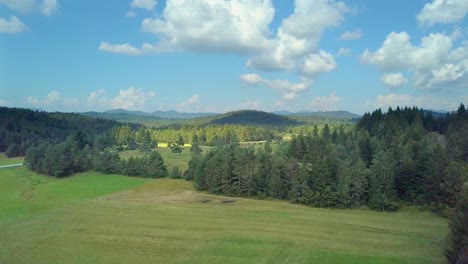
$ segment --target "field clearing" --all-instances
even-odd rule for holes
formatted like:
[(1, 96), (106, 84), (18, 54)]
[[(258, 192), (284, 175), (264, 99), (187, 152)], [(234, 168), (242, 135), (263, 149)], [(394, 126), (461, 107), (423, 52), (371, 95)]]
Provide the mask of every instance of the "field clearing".
[[(169, 173), (170, 173), (175, 166), (177, 166), (181, 172), (185, 171), (187, 169), (189, 160), (191, 159), (191, 154), (189, 148), (183, 148), (183, 151), (180, 153), (173, 153), (170, 148), (158, 148), (154, 150), (157, 150), (161, 155), (167, 168)], [(120, 157), (124, 159), (130, 158), (131, 156), (136, 157), (141, 157), (147, 155), (137, 150), (130, 150), (128, 151), (123, 151), (119, 153)]]
[(210, 195), (194, 191), (191, 182), (167, 179), (152, 180), (94, 173), (85, 173), (59, 180), (36, 174), (24, 168), (0, 169), (0, 263), (443, 263), (442, 247), (447, 228), (447, 220), (426, 212), (410, 212), (382, 213), (363, 210), (338, 210), (310, 208), (277, 201), (263, 201)]
[(24, 161), (24, 157), (18, 157), (10, 158), (6, 157), (4, 153), (0, 153), (0, 166), (16, 164), (23, 163)]

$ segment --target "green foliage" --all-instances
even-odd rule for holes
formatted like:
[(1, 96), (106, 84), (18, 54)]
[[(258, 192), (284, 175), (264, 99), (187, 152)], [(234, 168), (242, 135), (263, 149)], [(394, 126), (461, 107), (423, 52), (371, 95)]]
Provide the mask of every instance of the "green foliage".
[(167, 169), (161, 156), (158, 151), (152, 151), (149, 156), (137, 157), (132, 156), (128, 159), (123, 161), (122, 168), (122, 174), (130, 176), (136, 176), (148, 178), (158, 178), (167, 176)]
[(30, 147), (26, 153), (25, 164), (32, 170), (59, 178), (69, 176), (75, 173), (86, 171), (92, 166), (91, 152), (88, 146), (82, 148), (78, 147), (80, 142), (73, 141), (73, 137), (62, 143), (53, 145), (42, 144), (37, 147)]
[(183, 149), (184, 148), (180, 145), (176, 144), (174, 144), (170, 142), (169, 144), (168, 142), (168, 146), (172, 151), (174, 153), (182, 153)]
[(170, 178), (175, 179), (180, 179), (181, 177), (182, 176), (180, 171), (178, 167), (176, 166), (174, 167), (173, 168), (171, 172), (170, 177)]
[(467, 182), (460, 193), (460, 197), (453, 211), (450, 216), (449, 226), (450, 230), (447, 239), (447, 243), (445, 253), (446, 258), (449, 263), (458, 264), (467, 263), (468, 257), (468, 182)]
[(243, 125), (256, 125), (279, 126), (288, 126), (300, 124), (299, 122), (291, 119), (287, 117), (265, 112), (252, 110), (242, 110), (228, 113), (220, 116), (215, 119), (208, 124), (213, 125), (224, 125), (228, 124)]
[(379, 210), (386, 211), (393, 211), (398, 209), (398, 202), (396, 198), (396, 193), (394, 187), (394, 182), (395, 174), (394, 167), (395, 167), (393, 158), (387, 153), (379, 152), (376, 156), (373, 164), (371, 167), (370, 183), (369, 204), (372, 208)]
[[(115, 121), (100, 119), (96, 119), (75, 114), (67, 113), (49, 113), (41, 111), (35, 111), (27, 109), (0, 107), (0, 147), (0, 152), (4, 152), (9, 157), (21, 156), (25, 155), (27, 149), (32, 146), (37, 146), (45, 142), (49, 144), (55, 144), (64, 142), (68, 137), (75, 137), (73, 141), (79, 141), (79, 147), (81, 148), (88, 144), (93, 149), (94, 140), (97, 135), (106, 136), (110, 136), (114, 128), (119, 124)], [(108, 147), (112, 146), (115, 142), (106, 142)]]

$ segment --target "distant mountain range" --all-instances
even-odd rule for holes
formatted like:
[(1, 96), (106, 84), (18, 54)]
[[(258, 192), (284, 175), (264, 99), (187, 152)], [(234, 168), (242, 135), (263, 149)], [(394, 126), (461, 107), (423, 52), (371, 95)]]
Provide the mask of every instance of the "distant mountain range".
[(139, 111), (131, 111), (123, 109), (113, 109), (115, 110), (110, 110), (103, 113), (112, 114), (130, 114), (140, 116), (147, 116), (163, 118), (170, 119), (188, 119), (202, 117), (215, 116), (219, 114), (217, 113), (188, 113), (178, 112), (173, 110), (167, 111), (157, 111), (150, 113)]
[(319, 117), (326, 118), (347, 119), (356, 119), (361, 117), (360, 115), (352, 113), (348, 111), (318, 111), (314, 112), (306, 111), (293, 112), (285, 111), (275, 111), (271, 113), (280, 115), (293, 116), (302, 116)]
[[(151, 113), (140, 111), (131, 111), (123, 109), (116, 109), (103, 112), (87, 112), (82, 114), (97, 117), (102, 117), (114, 119), (118, 117), (119, 120), (130, 121), (136, 118), (147, 121), (154, 120), (166, 120), (168, 123), (170, 120), (203, 118), (207, 117), (211, 120), (216, 120), (224, 117), (229, 116), (233, 113), (241, 113), (245, 114), (244, 111), (246, 111), (251, 114), (254, 112), (269, 113), (268, 112), (248, 110), (240, 111), (231, 112), (223, 114), (206, 112), (194, 113), (186, 113), (173, 110), (165, 111), (156, 111)], [(329, 119), (354, 120), (358, 119), (362, 116), (348, 111), (340, 110), (342, 111), (300, 111), (296, 112), (286, 111), (274, 111), (270, 114), (293, 118), (296, 117), (315, 117)], [(423, 110), (426, 114), (431, 112), (434, 117), (440, 117), (445, 115), (448, 111), (438, 110)], [(262, 116), (267, 119), (266, 115), (255, 114), (256, 117)], [(233, 118), (237, 120), (239, 118)]]
[[(151, 113), (140, 111), (131, 111), (123, 109), (116, 109), (103, 112), (106, 114), (119, 114), (156, 117), (170, 119), (189, 119), (194, 118), (215, 116), (220, 115), (217, 113), (185, 113), (172, 110), (168, 111), (156, 111)], [(315, 112), (303, 111), (296, 112), (284, 111), (273, 111), (272, 114), (287, 116), (302, 116), (321, 117), (326, 118), (349, 119), (353, 119), (360, 118), (360, 115), (352, 113), (348, 111), (319, 111)]]

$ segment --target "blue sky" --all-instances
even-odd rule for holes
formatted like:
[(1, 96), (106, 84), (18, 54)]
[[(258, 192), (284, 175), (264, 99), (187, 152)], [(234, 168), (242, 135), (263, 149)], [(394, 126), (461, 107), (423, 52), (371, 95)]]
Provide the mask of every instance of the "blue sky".
[(54, 111), (101, 111), (118, 108), (147, 111), (166, 110), (177, 110), (185, 112), (223, 112), (240, 109), (283, 110), (298, 111), (347, 110), (358, 113), (391, 106), (417, 106), (432, 109), (454, 110), (462, 102), (468, 102), (468, 0), (406, 0), (386, 1), (364, 0), (342, 1), (320, 0), (140, 0), (97, 1), (47, 0), (0, 0), (0, 105), (33, 108)]

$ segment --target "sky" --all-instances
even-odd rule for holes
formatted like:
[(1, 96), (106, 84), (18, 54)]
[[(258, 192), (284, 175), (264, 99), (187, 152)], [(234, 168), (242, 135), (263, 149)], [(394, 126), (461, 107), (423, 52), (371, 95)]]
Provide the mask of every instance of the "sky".
[(17, 107), (69, 112), (102, 111), (119, 108), (144, 111), (175, 110), (183, 112), (224, 112), (243, 109), (255, 109), (267, 111), (322, 111), (345, 110), (360, 114), (379, 108), (387, 110), (389, 106), (415, 106), (436, 110), (455, 110), (460, 104), (468, 102), (468, 0), (394, 0), (390, 1), (358, 0), (118, 0), (111, 1), (71, 0), (0, 0), (0, 106)]

